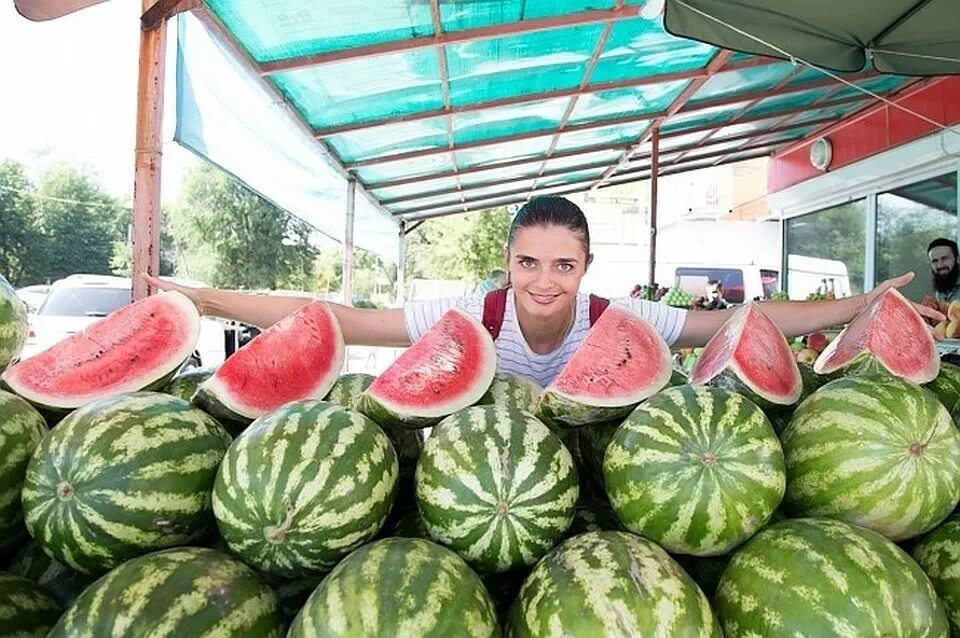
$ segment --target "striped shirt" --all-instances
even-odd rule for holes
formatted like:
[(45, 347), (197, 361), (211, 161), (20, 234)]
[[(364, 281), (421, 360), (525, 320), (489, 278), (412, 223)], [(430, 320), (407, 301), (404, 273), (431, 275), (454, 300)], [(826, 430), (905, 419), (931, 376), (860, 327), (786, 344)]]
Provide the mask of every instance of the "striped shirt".
[[(577, 297), (575, 319), (573, 325), (561, 345), (555, 351), (542, 355), (531, 350), (521, 332), (517, 318), (514, 295), (508, 293), (502, 328), (495, 343), (498, 372), (516, 375), (535, 381), (542, 387), (548, 386), (556, 377), (585, 337), (589, 329), (589, 294), (579, 293)], [(458, 306), (477, 320), (482, 321), (484, 295), (474, 295), (466, 297), (429, 300), (407, 303), (404, 309), (406, 329), (411, 342), (415, 342), (435, 324), (448, 309)], [(654, 327), (670, 346), (677, 341), (685, 321), (687, 311), (662, 304), (626, 297), (610, 300), (616, 304), (621, 305), (637, 313)]]

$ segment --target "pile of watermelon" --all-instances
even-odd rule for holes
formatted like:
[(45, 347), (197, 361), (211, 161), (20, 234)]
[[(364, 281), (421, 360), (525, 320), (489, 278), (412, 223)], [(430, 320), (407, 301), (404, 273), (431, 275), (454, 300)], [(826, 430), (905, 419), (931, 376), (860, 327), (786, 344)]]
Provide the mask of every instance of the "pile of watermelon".
[(266, 330), (217, 369), (176, 373), (196, 342), (199, 318), (191, 303), (172, 292), (135, 303), (32, 358), (17, 362), (22, 320), (0, 283), (0, 476), (0, 634), (67, 636), (560, 636), (711, 636), (848, 635), (945, 636), (960, 629), (960, 518), (949, 518), (960, 500), (960, 368), (939, 362), (929, 329), (897, 291), (885, 292), (818, 355), (813, 365), (799, 364), (785, 336), (756, 303), (736, 309), (685, 375), (672, 369), (670, 348), (650, 325), (625, 307), (609, 306), (552, 385), (542, 389), (522, 378), (496, 374), (494, 343), (480, 322), (454, 309), (381, 375), (342, 374), (345, 348), (337, 318), (323, 302), (312, 303)]

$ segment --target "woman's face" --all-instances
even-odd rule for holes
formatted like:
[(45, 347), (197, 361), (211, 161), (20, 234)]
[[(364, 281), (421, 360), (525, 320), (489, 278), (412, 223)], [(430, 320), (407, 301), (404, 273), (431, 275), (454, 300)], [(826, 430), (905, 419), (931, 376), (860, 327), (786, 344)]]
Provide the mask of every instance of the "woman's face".
[(517, 230), (508, 251), (508, 261), (511, 284), (515, 291), (518, 305), (530, 316), (547, 318), (567, 313), (577, 294), (580, 282), (592, 258), (586, 254), (580, 235), (564, 227), (551, 225), (526, 227)]

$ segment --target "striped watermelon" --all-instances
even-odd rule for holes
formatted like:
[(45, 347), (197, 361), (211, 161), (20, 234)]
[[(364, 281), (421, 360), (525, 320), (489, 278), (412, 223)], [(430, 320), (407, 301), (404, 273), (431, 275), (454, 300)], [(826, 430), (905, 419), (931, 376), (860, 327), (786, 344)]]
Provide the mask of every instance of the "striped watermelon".
[(789, 479), (785, 501), (788, 510), (795, 515), (837, 518), (872, 529), (894, 540), (910, 538), (934, 527), (952, 511), (960, 499), (960, 435), (946, 410), (930, 391), (890, 375), (845, 377), (825, 385), (804, 401), (781, 436)]
[(416, 429), (433, 425), (454, 412), (477, 402), (491, 385), (496, 369), (496, 355), (493, 341), (489, 333), (480, 322), (461, 309), (453, 308), (446, 312), (436, 324), (387, 368), (360, 398), (359, 410), (379, 424), (394, 425)]
[(735, 554), (723, 574), (714, 603), (727, 638), (762, 636), (896, 636), (900, 638), (949, 636), (947, 617), (930, 581), (905, 552), (877, 533), (845, 522), (823, 519), (796, 519), (780, 522), (760, 532)]
[(662, 391), (637, 408), (613, 435), (604, 459), (604, 482), (614, 510), (627, 529), (652, 540), (671, 552), (706, 556), (726, 553), (750, 537), (767, 522), (783, 498), (786, 483), (783, 452), (769, 421), (757, 406), (740, 395), (713, 388), (678, 386)]
[(217, 551), (205, 548), (183, 547), (156, 552), (128, 561), (103, 577), (84, 591), (62, 617), (50, 634), (50, 638), (157, 638), (171, 636), (180, 638), (207, 637), (279, 637), (283, 635), (283, 625), (276, 596), (254, 571), (239, 561)]
[(198, 387), (213, 375), (216, 369), (212, 367), (194, 369), (177, 374), (163, 387), (162, 391), (166, 393), (183, 399), (189, 402), (193, 397)]
[(363, 415), (323, 401), (297, 401), (286, 405), (258, 419), (238, 437), (230, 447), (216, 477), (213, 494), (213, 508), (221, 534), (229, 548), (249, 564), (264, 572), (292, 578), (316, 575), (332, 568), (347, 553), (377, 535), (393, 503), (397, 484), (398, 466), (395, 451), (383, 431)]
[(22, 499), (27, 526), (31, 534), (53, 558), (84, 573), (98, 575), (129, 559), (160, 548), (186, 544), (201, 539), (212, 527), (210, 496), (216, 470), (228, 446), (230, 437), (213, 419), (181, 399), (160, 393), (138, 392), (101, 399), (73, 412), (42, 439), (27, 469)]
[(956, 424), (960, 425), (960, 366), (946, 362), (941, 362), (939, 375), (932, 381), (924, 386), (932, 391), (947, 409)]
[(846, 327), (823, 351), (814, 363), (814, 369), (822, 375), (848, 368), (856, 373), (883, 371), (918, 384), (928, 383), (937, 377), (940, 363), (935, 341), (923, 318), (910, 301), (894, 288), (889, 288), (881, 294)]
[(578, 480), (571, 455), (556, 436), (531, 414), (494, 405), (468, 408), (440, 421), (427, 441), (417, 470), (415, 495), (430, 536), (453, 549), (473, 565), (484, 571), (506, 571), (535, 563), (561, 538), (571, 522), (578, 495)]
[(602, 500), (590, 498), (589, 499), (581, 498), (575, 508), (573, 520), (565, 536), (572, 537), (587, 532), (610, 531), (626, 531), (608, 502)]
[(4, 277), (0, 274), (0, 371), (4, 370), (10, 363), (18, 358), (28, 333), (28, 320), (26, 307), (22, 300), (17, 296), (13, 288)]
[(303, 607), (309, 597), (322, 581), (326, 574), (315, 576), (291, 579), (264, 574), (259, 574), (264, 582), (269, 585), (277, 598), (281, 614), (287, 623), (293, 620)]
[(497, 637), (500, 633), (492, 601), (478, 576), (453, 552), (426, 540), (407, 538), (388, 538), (361, 547), (337, 565), (310, 597), (290, 628), (287, 638), (349, 638), (367, 636), (434, 638), (474, 637), (478, 638)]
[(365, 373), (347, 373), (339, 376), (323, 401), (334, 403), (351, 410), (358, 410), (359, 398), (376, 379), (376, 376)]
[(604, 485), (603, 472), (603, 460), (610, 442), (622, 421), (617, 421), (606, 423), (601, 423), (584, 426), (578, 430), (579, 434), (579, 448), (586, 472), (597, 487), (602, 489)]
[(38, 584), (58, 601), (64, 607), (68, 606), (94, 579), (60, 563), (48, 556), (36, 542), (31, 542), (18, 552), (10, 566), (10, 571), (14, 574), (21, 576)]
[(542, 390), (538, 384), (526, 378), (509, 374), (496, 374), (489, 389), (477, 403), (483, 405), (491, 404), (502, 405), (518, 410), (526, 411), (531, 413), (535, 412)]
[(940, 599), (944, 605), (950, 621), (953, 635), (960, 635), (960, 516), (954, 515), (925, 536), (915, 547), (912, 553), (914, 558), (930, 579)]
[(389, 536), (430, 539), (430, 536), (422, 516), (418, 509), (413, 509), (397, 519), (390, 532)]
[(803, 390), (803, 381), (795, 358), (782, 332), (762, 311), (759, 304), (751, 302), (740, 307), (712, 337), (697, 360), (689, 378), (691, 385), (712, 383), (718, 387), (743, 394), (762, 407), (790, 406), (797, 402)]
[(722, 574), (735, 552), (717, 556), (698, 556), (686, 554), (671, 555), (711, 601), (715, 596)]
[(35, 449), (47, 430), (43, 417), (25, 400), (13, 394), (0, 390), (0, 552), (4, 552), (17, 545), (26, 535), (21, 504), (21, 495), (28, 463)]
[(292, 401), (319, 399), (326, 396), (341, 371), (345, 354), (345, 346), (338, 320), (325, 302), (315, 301), (302, 306), (293, 313), (273, 324), (226, 360), (209, 379), (200, 385), (193, 400), (197, 405), (217, 418), (234, 433), (238, 433), (253, 420)]
[(62, 611), (61, 605), (37, 584), (20, 576), (0, 572), (0, 635), (12, 638), (45, 638)]
[(584, 425), (621, 419), (631, 412), (636, 405), (669, 384), (672, 372), (670, 351), (662, 337), (650, 324), (627, 308), (610, 305), (591, 328), (587, 336), (553, 382), (542, 394), (537, 414), (544, 420), (568, 427), (578, 427)]
[(523, 585), (506, 624), (506, 637), (511, 638), (558, 636), (608, 637), (649, 636), (720, 637), (720, 629), (706, 598), (689, 576), (658, 546), (649, 540), (624, 532), (588, 532), (567, 540), (539, 562)]

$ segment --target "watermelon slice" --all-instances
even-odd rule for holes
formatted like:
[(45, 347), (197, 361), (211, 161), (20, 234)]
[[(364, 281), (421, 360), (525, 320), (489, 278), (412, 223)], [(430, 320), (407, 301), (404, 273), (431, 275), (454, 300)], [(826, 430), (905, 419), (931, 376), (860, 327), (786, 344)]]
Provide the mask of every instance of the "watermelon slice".
[(758, 304), (751, 302), (739, 308), (710, 340), (705, 347), (690, 375), (689, 382), (693, 385), (701, 385), (717, 380), (719, 386), (728, 387), (732, 382), (736, 387), (732, 388), (745, 394), (765, 409), (772, 405), (785, 406), (796, 404), (803, 390), (803, 381), (795, 358), (783, 333), (760, 309)]
[(300, 307), (297, 311), (272, 325), (227, 359), (213, 375), (198, 387), (193, 402), (219, 420), (235, 435), (255, 419), (292, 401), (320, 399), (326, 395), (336, 381), (344, 363), (345, 345), (338, 321), (325, 302), (315, 301)]
[(556, 379), (543, 393), (536, 414), (546, 421), (567, 427), (576, 427), (623, 418), (642, 401), (665, 387), (669, 382), (672, 374), (671, 357), (668, 346), (656, 329), (632, 311), (619, 306), (610, 306), (600, 317)]
[(496, 368), (496, 356), (493, 340), (481, 323), (460, 309), (454, 308), (447, 311), (435, 325), (415, 343), (396, 359), (362, 395), (358, 406), (359, 410), (379, 424), (418, 428), (431, 426), (456, 411), (474, 404), (485, 394), (492, 382)]
[(927, 384), (938, 376), (940, 365), (938, 351), (933, 337), (925, 322), (911, 302), (895, 289), (891, 288), (884, 292), (867, 308), (856, 317), (827, 347), (815, 361), (814, 370), (821, 374), (828, 374), (844, 368), (855, 367), (859, 370), (880, 369), (917, 384)]
[(200, 316), (194, 304), (182, 293), (171, 291), (150, 297), (120, 308), (82, 331), (72, 335), (41, 352), (8, 368), (2, 375), (3, 382), (16, 393), (43, 409), (69, 410), (110, 395), (160, 387), (165, 384), (195, 348), (200, 329)]

